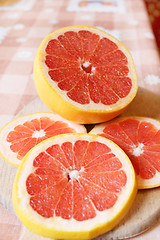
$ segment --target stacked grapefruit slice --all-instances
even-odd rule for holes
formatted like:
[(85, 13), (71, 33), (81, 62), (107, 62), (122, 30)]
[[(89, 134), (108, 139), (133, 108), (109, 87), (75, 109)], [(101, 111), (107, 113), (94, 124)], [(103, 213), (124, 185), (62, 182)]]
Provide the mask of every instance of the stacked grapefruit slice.
[(83, 133), (87, 131), (84, 126), (68, 121), (60, 116), (56, 114), (47, 112), (38, 112), (40, 113), (29, 114), (22, 116), (18, 117), (4, 126), (0, 132), (0, 155), (9, 163), (14, 166), (18, 166), (25, 155), (29, 150), (42, 141), (53, 136), (60, 134), (76, 132), (81, 132)]
[(111, 229), (115, 226), (126, 213), (131, 206), (136, 194), (135, 174), (131, 163), (126, 154), (114, 143), (102, 137), (86, 134), (80, 134), (66, 134), (57, 136), (46, 140), (35, 147), (25, 156), (16, 176), (13, 191), (13, 203), (16, 213), (24, 224), (33, 231), (46, 237), (61, 239), (90, 239)]
[(136, 173), (138, 184), (138, 189), (151, 188), (160, 186), (160, 122), (156, 120), (150, 118), (142, 117), (120, 117), (113, 120), (96, 126), (92, 129), (91, 133), (99, 135), (111, 140), (118, 144), (125, 152), (129, 157), (134, 167)]

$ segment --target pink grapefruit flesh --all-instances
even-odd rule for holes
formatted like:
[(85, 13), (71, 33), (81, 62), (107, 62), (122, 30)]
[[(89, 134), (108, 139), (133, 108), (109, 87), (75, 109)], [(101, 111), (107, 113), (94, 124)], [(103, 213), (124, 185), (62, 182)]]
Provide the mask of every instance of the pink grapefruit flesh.
[[(96, 210), (103, 211), (112, 207), (117, 200), (119, 194), (126, 184), (127, 178), (125, 172), (121, 169), (122, 165), (119, 159), (111, 151), (106, 145), (95, 141), (90, 143), (87, 141), (78, 140), (73, 144), (70, 142), (64, 142), (61, 147), (57, 144), (53, 145), (37, 156), (32, 163), (36, 170), (28, 176), (26, 183), (27, 190), (30, 195), (30, 203), (31, 207), (42, 216), (47, 218), (55, 216), (60, 216), (65, 219), (73, 218), (78, 221), (82, 221), (96, 217)], [(78, 181), (70, 181), (77, 175)]]
[(68, 124), (64, 122), (60, 121), (56, 121), (56, 122), (47, 117), (43, 117), (39, 119), (34, 119), (30, 121), (27, 121), (22, 124), (16, 126), (13, 131), (9, 132), (7, 136), (7, 140), (11, 145), (10, 144), (10, 149), (14, 152), (18, 153), (17, 154), (18, 159), (22, 159), (29, 150), (36, 145), (42, 141), (50, 137), (63, 133), (75, 132), (75, 130), (68, 126)]
[(110, 105), (119, 101), (119, 99), (126, 97), (132, 88), (132, 80), (128, 75), (129, 71), (127, 58), (114, 42), (105, 37), (101, 38), (99, 35), (87, 30), (81, 30), (77, 32), (69, 31), (58, 37), (58, 39), (53, 39), (48, 42), (46, 49), (46, 56), (45, 63), (48, 68), (48, 73), (52, 80), (57, 83), (59, 88), (64, 91), (67, 91), (67, 96), (72, 100), (81, 104), (89, 104), (92, 100), (95, 104), (100, 102), (106, 105)]

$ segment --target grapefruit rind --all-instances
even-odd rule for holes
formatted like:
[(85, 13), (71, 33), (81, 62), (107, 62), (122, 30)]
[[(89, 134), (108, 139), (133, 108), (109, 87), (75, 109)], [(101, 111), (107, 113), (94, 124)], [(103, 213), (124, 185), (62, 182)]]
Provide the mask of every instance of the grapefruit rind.
[[(109, 122), (113, 122), (117, 123), (130, 118), (130, 119), (134, 119), (139, 121), (143, 121), (151, 123), (158, 129), (160, 129), (160, 121), (155, 119), (146, 117), (138, 116), (121, 116), (123, 117), (118, 117), (108, 122), (105, 122), (95, 126), (89, 133), (89, 134), (93, 134), (97, 135), (101, 134), (106, 125), (111, 123)], [(138, 189), (149, 189), (153, 188), (158, 187), (160, 186), (160, 174), (157, 170), (156, 173), (154, 177), (149, 179), (143, 179), (138, 175), (136, 173), (137, 185)]]
[[(47, 36), (42, 42), (37, 52), (34, 63), (34, 79), (36, 88), (39, 95), (43, 102), (53, 111), (59, 114), (65, 118), (69, 120), (84, 124), (97, 123), (103, 122), (111, 119), (117, 116), (125, 110), (127, 106), (131, 103), (135, 96), (137, 92), (138, 87), (138, 83), (137, 76), (133, 60), (131, 55), (124, 45), (118, 40), (109, 34), (103, 31), (93, 27), (85, 26), (70, 26), (56, 31)], [(120, 99), (117, 103), (110, 105), (105, 105), (101, 103), (97, 104), (93, 103), (83, 105), (76, 102), (67, 97), (67, 95), (61, 90), (57, 87), (57, 84), (52, 81), (49, 76), (47, 70), (47, 66), (44, 64), (45, 48), (50, 40), (56, 38), (61, 34), (62, 34), (68, 30), (69, 31), (89, 30), (101, 36), (105, 36), (112, 41), (115, 42), (120, 49), (127, 57), (129, 64), (128, 63), (129, 71), (129, 76), (132, 80), (132, 87), (130, 93), (124, 99)]]
[(20, 161), (21, 160), (17, 159), (17, 153), (10, 150), (10, 144), (6, 139), (9, 132), (14, 130), (14, 127), (27, 121), (29, 121), (33, 119), (43, 117), (47, 117), (47, 116), (51, 119), (55, 121), (62, 121), (68, 124), (68, 128), (69, 127), (75, 130), (75, 132), (79, 132), (86, 133), (86, 128), (82, 125), (78, 124), (74, 122), (69, 121), (63, 118), (57, 114), (50, 112), (35, 112), (37, 113), (33, 113), (19, 116), (14, 119), (6, 124), (7, 125), (4, 125), (0, 131), (0, 143), (1, 141), (0, 148), (0, 155), (5, 161), (13, 166), (18, 167), (20, 163)]
[[(40, 143), (33, 148), (27, 153), (18, 169), (13, 186), (12, 197), (13, 205), (16, 213), (19, 218), (26, 227), (30, 230), (42, 236), (50, 238), (63, 239), (90, 239), (98, 236), (114, 228), (119, 222), (126, 214), (132, 205), (134, 200), (137, 193), (137, 188), (135, 175), (133, 167), (128, 157), (116, 144), (109, 140), (102, 137), (97, 136), (89, 134), (84, 134), (74, 133), (72, 134), (64, 134), (50, 138)], [(69, 141), (73, 142), (77, 140), (86, 140), (93, 141), (95, 140), (108, 145), (114, 152), (122, 161), (123, 169), (125, 169), (125, 173), (127, 174), (127, 182), (122, 195), (119, 195), (119, 199), (116, 203), (112, 209), (106, 210), (102, 213), (97, 210), (97, 216), (93, 219), (86, 220), (80, 223), (74, 219), (66, 220), (59, 217), (53, 217), (49, 219), (45, 219), (38, 214), (33, 210), (29, 204), (29, 195), (25, 189), (25, 185), (28, 174), (32, 171), (32, 165), (34, 157), (39, 153), (53, 144), (58, 144), (62, 143), (62, 138), (64, 142)]]

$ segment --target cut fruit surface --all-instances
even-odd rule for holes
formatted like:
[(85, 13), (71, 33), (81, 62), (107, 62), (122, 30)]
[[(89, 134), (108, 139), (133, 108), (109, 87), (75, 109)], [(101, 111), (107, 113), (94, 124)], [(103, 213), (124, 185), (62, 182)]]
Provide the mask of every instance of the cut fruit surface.
[(112, 229), (128, 211), (134, 200), (137, 190), (134, 170), (132, 165), (126, 154), (113, 142), (102, 137), (88, 134), (72, 133), (74, 134), (64, 134), (48, 139), (34, 147), (24, 158), (19, 168), (14, 182), (12, 198), (15, 210), (18, 216), (25, 226), (36, 233), (50, 238), (63, 239), (89, 239), (97, 236)]
[(113, 141), (117, 144), (123, 149), (130, 159), (132, 163), (136, 173), (138, 185), (139, 189), (156, 187), (160, 185), (160, 122), (156, 120), (150, 118), (142, 117), (120, 117), (111, 121), (98, 125), (93, 128), (90, 133), (102, 136)]
[(85, 133), (86, 131), (85, 127), (76, 123), (68, 121), (60, 116), (56, 114), (47, 112), (42, 112), (38, 113), (30, 114), (18, 117), (7, 124), (1, 129), (0, 134), (0, 154), (6, 161), (12, 165), (17, 166), (19, 165), (22, 159), (29, 150), (42, 141), (53, 136), (66, 133), (80, 132)]
[(35, 59), (34, 68), (34, 74), (35, 84), (40, 97), (47, 106), (51, 109), (67, 119), (81, 123), (96, 123), (105, 121), (111, 119), (121, 113), (135, 97), (137, 90), (137, 77), (133, 61), (131, 55), (122, 43), (107, 33), (93, 27), (81, 26), (74, 26), (61, 29), (51, 34), (45, 38), (39, 48)]

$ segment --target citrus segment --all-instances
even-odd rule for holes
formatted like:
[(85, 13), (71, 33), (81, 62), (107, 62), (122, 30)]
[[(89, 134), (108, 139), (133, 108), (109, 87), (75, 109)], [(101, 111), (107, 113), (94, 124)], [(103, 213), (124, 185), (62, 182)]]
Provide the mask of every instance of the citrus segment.
[(17, 118), (5, 125), (0, 132), (0, 140), (1, 144), (0, 148), (0, 152), (3, 158), (9, 163), (15, 166), (17, 166), (20, 164), (21, 160), (29, 150), (42, 141), (53, 136), (66, 133), (79, 132), (86, 132), (85, 128), (82, 126), (66, 120), (56, 114), (52, 113), (35, 113), (33, 114), (25, 115)]
[(109, 140), (98, 136), (86, 134), (71, 133), (53, 137), (44, 141), (33, 148), (24, 158), (18, 170), (14, 184), (13, 191), (13, 204), (16, 212), (21, 221), (31, 230), (46, 237), (61, 239), (87, 239), (95, 237), (113, 228), (127, 212), (131, 205), (136, 194), (136, 186), (134, 170), (127, 156), (119, 147)]
[(95, 127), (91, 132), (93, 134), (97, 134), (104, 137), (110, 139), (119, 145), (126, 153), (129, 157), (134, 167), (137, 176), (138, 184), (138, 188), (150, 188), (160, 186), (160, 129), (160, 125), (159, 121), (152, 119), (144, 117), (122, 117), (100, 125)]
[(131, 56), (123, 44), (116, 39), (105, 32), (95, 28), (84, 26), (74, 26), (58, 30), (45, 38), (39, 48), (35, 59), (34, 68), (34, 77), (37, 90), (40, 96), (46, 105), (67, 119), (79, 122), (80, 123), (95, 123), (104, 121), (112, 118), (122, 112), (133, 99), (135, 97), (137, 90), (137, 79), (134, 64)]

